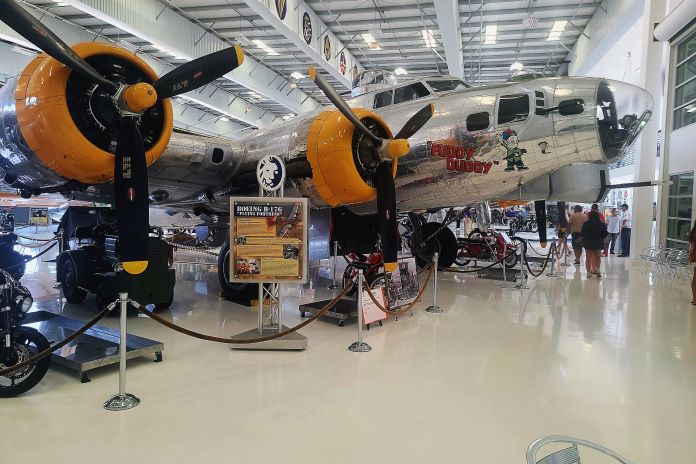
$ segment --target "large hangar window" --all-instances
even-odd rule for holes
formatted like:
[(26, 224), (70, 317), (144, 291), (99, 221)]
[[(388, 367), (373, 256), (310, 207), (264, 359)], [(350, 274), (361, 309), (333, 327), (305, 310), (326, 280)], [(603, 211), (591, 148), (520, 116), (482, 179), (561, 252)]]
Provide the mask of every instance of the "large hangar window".
[(675, 91), (674, 102), (675, 102), (674, 129), (676, 129), (696, 122), (696, 31), (683, 41), (677, 47), (677, 55)]
[(393, 92), (391, 90), (389, 91), (382, 92), (375, 95), (374, 104), (374, 109), (379, 108), (391, 105), (392, 101)]
[(430, 93), (428, 89), (420, 82), (419, 82), (403, 87), (396, 89), (394, 93), (394, 104), (415, 100), (429, 95)]
[(672, 175), (670, 177), (671, 184), (669, 188), (668, 201), (667, 233), (666, 242), (667, 246), (671, 248), (682, 249), (688, 249), (689, 243), (689, 233), (691, 228), (693, 192), (694, 175), (693, 171), (690, 172)]
[(505, 95), (500, 97), (498, 112), (498, 124), (504, 124), (523, 121), (526, 120), (529, 115), (529, 96), (526, 94), (516, 94), (514, 95)]

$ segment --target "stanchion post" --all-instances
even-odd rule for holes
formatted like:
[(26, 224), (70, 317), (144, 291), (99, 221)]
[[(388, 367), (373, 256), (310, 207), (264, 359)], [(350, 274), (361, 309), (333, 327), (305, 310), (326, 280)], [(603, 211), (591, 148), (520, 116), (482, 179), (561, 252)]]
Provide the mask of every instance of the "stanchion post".
[(327, 287), (327, 289), (332, 290), (337, 290), (341, 287), (337, 284), (336, 277), (336, 268), (337, 268), (336, 264), (338, 252), (338, 242), (334, 240), (333, 243), (333, 251), (332, 280), (332, 284)]
[(554, 278), (558, 276), (555, 269), (556, 265), (556, 240), (557, 239), (553, 238), (549, 253), (550, 253), (551, 261), (551, 268), (547, 274), (547, 277)]
[(140, 403), (140, 399), (130, 393), (126, 393), (126, 365), (127, 345), (126, 341), (127, 335), (127, 309), (129, 301), (128, 293), (122, 292), (119, 293), (120, 315), (120, 330), (119, 353), (119, 393), (108, 400), (104, 404), (104, 408), (111, 411), (120, 411), (130, 409), (136, 407)]
[(506, 264), (505, 261), (507, 257), (507, 243), (504, 243), (503, 256), (502, 268), (503, 272), (503, 276), (504, 284), (499, 287), (501, 288), (507, 288), (506, 268)]
[(371, 351), (371, 346), (363, 341), (363, 288), (364, 278), (362, 269), (358, 271), (357, 284), (357, 302), (358, 324), (358, 341), (350, 345), (348, 349), (353, 352), (367, 352)]
[(426, 312), (435, 313), (442, 313), (443, 309), (437, 305), (437, 289), (438, 273), (439, 253), (435, 252), (433, 256), (433, 267), (434, 265), (433, 274), (433, 304), (425, 309)]
[(522, 241), (522, 249), (520, 257), (520, 280), (518, 284), (514, 288), (521, 289), (528, 289), (526, 280), (527, 280), (525, 269), (526, 242)]

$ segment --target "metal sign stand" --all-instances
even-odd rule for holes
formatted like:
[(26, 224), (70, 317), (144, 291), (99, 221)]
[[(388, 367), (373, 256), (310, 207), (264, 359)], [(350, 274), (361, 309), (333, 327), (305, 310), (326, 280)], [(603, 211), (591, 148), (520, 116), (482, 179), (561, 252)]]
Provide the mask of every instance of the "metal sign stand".
[[(259, 284), (258, 301), (258, 324), (257, 328), (235, 335), (234, 338), (255, 338), (259, 336), (269, 335), (282, 332), (289, 329), (282, 322), (282, 295), (280, 283), (264, 283)], [(250, 344), (232, 344), (231, 349), (258, 350), (304, 350), (308, 345), (308, 338), (296, 332), (268, 341)], [(259, 185), (259, 197), (266, 198), (284, 197), (284, 185), (275, 191), (266, 191)], [(268, 318), (263, 317), (267, 312)]]
[[(119, 293), (120, 315), (119, 371), (119, 393), (113, 396), (104, 403), (104, 409), (112, 411), (121, 411), (134, 408), (140, 404), (140, 399), (130, 393), (126, 393), (126, 365), (127, 345), (126, 341), (127, 333), (127, 308), (129, 300), (127, 293)], [(113, 309), (116, 303), (116, 301), (109, 306)]]
[(371, 346), (363, 341), (363, 288), (364, 278), (362, 269), (358, 271), (357, 283), (358, 319), (358, 340), (349, 346), (348, 350), (354, 352), (368, 352), (372, 350)]

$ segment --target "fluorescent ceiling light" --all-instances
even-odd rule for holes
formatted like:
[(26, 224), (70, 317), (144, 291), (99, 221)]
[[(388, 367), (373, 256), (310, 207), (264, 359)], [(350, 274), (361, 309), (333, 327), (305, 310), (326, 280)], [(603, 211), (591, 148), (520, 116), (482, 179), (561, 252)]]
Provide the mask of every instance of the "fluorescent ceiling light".
[(277, 52), (273, 49), (267, 45), (261, 40), (257, 39), (258, 40), (253, 40), (253, 42), (257, 47), (262, 49), (265, 52), (270, 55), (274, 56), (278, 55), (278, 52)]
[(294, 115), (296, 114), (291, 114), (293, 113), (285, 115), (282, 118), (287, 121), (288, 120), (296, 116)]
[(368, 31), (371, 36), (377, 39), (381, 39), (385, 38), (385, 34), (384, 33), (381, 29), (373, 28)]
[(361, 35), (363, 39), (368, 45), (372, 43), (377, 42), (371, 33), (363, 33)]
[(306, 77), (302, 74), (296, 71), (294, 71), (291, 75), (292, 78), (297, 79), (302, 79)]
[(403, 67), (399, 67), (395, 69), (394, 72), (397, 75), (404, 75), (408, 74), (407, 69), (406, 71)]
[(524, 69), (524, 65), (523, 64), (519, 62), (514, 62), (510, 67), (510, 71), (520, 71)]
[(243, 35), (239, 34), (240, 35), (235, 35), (232, 37), (242, 45), (247, 47), (251, 47), (255, 45), (253, 41), (250, 40), (250, 39)]
[(484, 43), (490, 45), (490, 44), (494, 44), (496, 43), (497, 35), (497, 25), (487, 25), (485, 28), (485, 39)]
[(549, 41), (555, 41), (559, 40), (567, 24), (567, 21), (563, 20), (561, 21), (555, 21), (551, 31), (547, 39)]
[(433, 48), (437, 47), (437, 43), (433, 36), (432, 31), (425, 29), (422, 30), (422, 35), (426, 45), (426, 47)]
[(221, 119), (220, 120), (224, 122), (228, 122), (229, 120), (229, 118), (223, 116), (219, 118)]

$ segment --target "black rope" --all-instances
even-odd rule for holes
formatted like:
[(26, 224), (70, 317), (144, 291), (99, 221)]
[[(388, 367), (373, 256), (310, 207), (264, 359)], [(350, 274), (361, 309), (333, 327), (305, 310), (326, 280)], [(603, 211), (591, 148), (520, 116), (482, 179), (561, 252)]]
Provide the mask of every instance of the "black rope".
[(53, 248), (58, 244), (56, 243), (55, 243), (43, 250), (39, 253), (23, 261), (4, 268), (2, 269), (6, 270), (11, 269), (18, 266), (22, 264), (25, 264), (33, 260), (38, 258)]
[(543, 274), (543, 273), (546, 268), (549, 261), (556, 251), (556, 247), (555, 243), (552, 243), (551, 247), (548, 254), (547, 254), (542, 267), (540, 271), (536, 273), (532, 270), (529, 264), (529, 261), (525, 259), (525, 264), (530, 274), (535, 277), (538, 277)]

